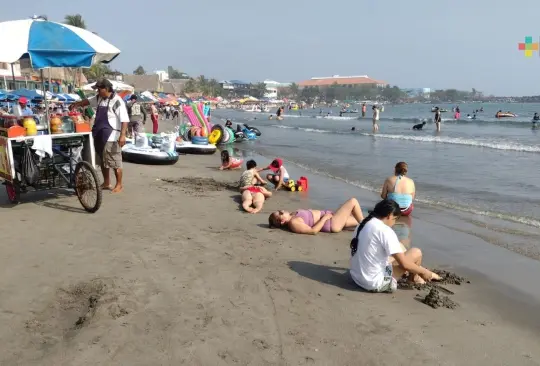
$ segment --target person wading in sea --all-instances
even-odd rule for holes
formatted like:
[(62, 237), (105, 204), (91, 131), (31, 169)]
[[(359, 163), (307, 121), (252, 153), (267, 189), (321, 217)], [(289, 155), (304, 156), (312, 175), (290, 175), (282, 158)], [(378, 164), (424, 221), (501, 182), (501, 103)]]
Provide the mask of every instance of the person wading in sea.
[(379, 110), (375, 104), (372, 108), (373, 112), (373, 133), (375, 133), (379, 131), (378, 120), (379, 122)]
[(435, 122), (437, 132), (440, 132), (441, 128), (442, 115), (441, 114), (439, 107), (436, 107), (435, 110), (434, 122)]

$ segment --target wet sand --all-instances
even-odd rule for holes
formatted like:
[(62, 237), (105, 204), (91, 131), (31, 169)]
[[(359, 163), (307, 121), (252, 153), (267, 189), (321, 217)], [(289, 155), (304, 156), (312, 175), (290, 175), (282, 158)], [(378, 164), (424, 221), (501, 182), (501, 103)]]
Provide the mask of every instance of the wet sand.
[[(450, 269), (472, 280), (469, 284), (443, 286), (455, 293), (449, 297), (460, 305), (455, 309), (431, 308), (417, 300), (418, 290), (401, 290), (394, 294), (370, 294), (360, 291), (347, 276), (350, 233), (304, 236), (267, 228), (267, 215), (277, 208), (293, 209), (308, 203), (299, 193), (280, 192), (267, 203), (262, 214), (248, 215), (239, 210), (238, 193), (229, 188), (241, 172), (218, 172), (219, 156), (182, 156), (174, 167), (126, 165), (124, 194), (105, 194), (102, 209), (92, 216), (83, 212), (75, 196), (61, 196), (50, 199), (42, 195), (27, 194), (20, 206), (8, 208), (4, 192), (0, 193), (0, 216), (4, 238), (0, 243), (0, 365), (420, 365), (535, 365), (540, 360), (537, 297), (525, 295), (510, 280), (501, 287), (489, 277), (456, 266)], [(437, 236), (435, 244), (426, 250), (428, 267), (452, 262), (441, 253), (444, 242), (481, 240), (467, 234), (443, 230), (419, 219), (414, 222), (415, 244), (421, 247)], [(494, 256), (480, 257), (480, 267)]]

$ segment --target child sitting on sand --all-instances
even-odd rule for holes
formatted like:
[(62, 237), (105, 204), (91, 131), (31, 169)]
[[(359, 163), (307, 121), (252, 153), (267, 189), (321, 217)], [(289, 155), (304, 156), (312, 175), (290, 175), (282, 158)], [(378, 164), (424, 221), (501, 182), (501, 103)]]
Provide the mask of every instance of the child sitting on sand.
[(257, 170), (259, 171), (272, 170), (273, 174), (268, 174), (267, 179), (274, 184), (276, 190), (283, 186), (284, 187), (289, 180), (289, 174), (285, 167), (284, 167), (282, 159), (276, 157), (269, 166), (263, 169)]
[(221, 158), (222, 164), (220, 168), (219, 167), (220, 170), (237, 169), (241, 167), (243, 160), (231, 157), (228, 151), (225, 150), (221, 152)]
[(268, 184), (262, 179), (258, 173), (257, 168), (256, 170), (257, 165), (254, 160), (249, 160), (246, 164), (246, 169), (242, 174), (239, 183), (239, 188), (241, 192), (245, 190), (250, 187), (254, 186), (258, 183), (262, 185)]

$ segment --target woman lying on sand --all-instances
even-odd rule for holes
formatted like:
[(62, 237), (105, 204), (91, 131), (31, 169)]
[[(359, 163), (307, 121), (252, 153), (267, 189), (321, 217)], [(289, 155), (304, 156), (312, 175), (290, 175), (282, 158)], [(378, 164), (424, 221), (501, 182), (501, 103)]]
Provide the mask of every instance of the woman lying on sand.
[(239, 183), (239, 188), (242, 195), (242, 206), (246, 212), (252, 213), (254, 214), (259, 212), (263, 206), (266, 198), (270, 198), (273, 194), (265, 188), (260, 186), (255, 186), (256, 183), (264, 184), (268, 183), (261, 178), (256, 169), (257, 165), (254, 160), (249, 160), (246, 164), (246, 170), (242, 174)]
[(427, 281), (438, 280), (442, 279), (438, 275), (421, 266), (422, 252), (417, 247), (404, 251), (392, 227), (401, 213), (400, 206), (393, 200), (383, 200), (377, 204), (372, 212), (361, 223), (355, 231), (355, 235), (351, 242), (351, 255), (350, 274), (356, 284), (366, 290), (376, 292), (394, 292), (397, 288), (397, 280), (407, 274), (410, 282), (423, 284)]
[(335, 213), (329, 210), (320, 210), (300, 209), (293, 213), (281, 210), (271, 214), (269, 218), (269, 226), (279, 228), (287, 225), (290, 231), (301, 234), (316, 234), (320, 232), (337, 233), (346, 228), (352, 228), (356, 226), (363, 220), (363, 216), (360, 205), (355, 198), (351, 198), (338, 208)]

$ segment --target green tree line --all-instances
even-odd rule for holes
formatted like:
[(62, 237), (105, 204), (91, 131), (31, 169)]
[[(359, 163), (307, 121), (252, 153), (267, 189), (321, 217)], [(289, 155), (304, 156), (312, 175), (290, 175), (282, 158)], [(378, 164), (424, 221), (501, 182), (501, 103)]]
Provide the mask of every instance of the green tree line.
[(310, 103), (320, 102), (331, 103), (336, 100), (340, 101), (351, 100), (359, 101), (362, 100), (373, 100), (386, 101), (394, 103), (417, 101), (452, 102), (478, 100), (483, 100), (483, 94), (473, 88), (470, 92), (453, 89), (439, 90), (432, 91), (429, 95), (411, 96), (406, 92), (397, 86), (392, 86), (388, 85), (383, 88), (372, 85), (360, 85), (350, 87), (336, 84), (326, 87), (318, 87), (314, 86), (301, 88), (294, 83), (287, 87), (280, 88), (278, 93), (280, 98), (287, 98)]

